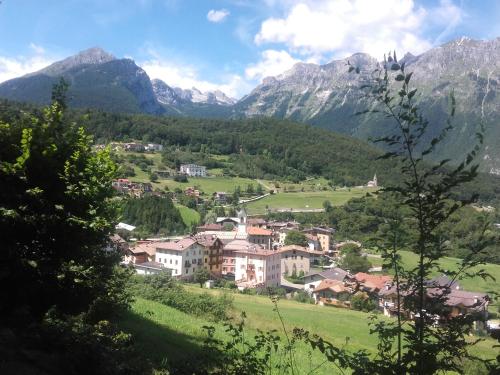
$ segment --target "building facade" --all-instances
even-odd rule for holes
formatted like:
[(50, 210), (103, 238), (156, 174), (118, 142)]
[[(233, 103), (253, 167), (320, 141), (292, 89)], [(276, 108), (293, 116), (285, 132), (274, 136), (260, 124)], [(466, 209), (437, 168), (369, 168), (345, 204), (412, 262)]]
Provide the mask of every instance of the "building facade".
[(281, 276), (280, 255), (277, 251), (265, 250), (257, 247), (253, 247), (246, 250), (235, 251), (235, 281), (239, 288), (275, 287), (279, 287)]
[(171, 269), (172, 271), (172, 276), (180, 278), (191, 278), (197, 269), (204, 267), (204, 249), (194, 238), (188, 237), (177, 241), (161, 242), (155, 243), (156, 252), (155, 257), (155, 262), (163, 264), (164, 268)]
[(206, 177), (206, 168), (207, 167), (194, 164), (184, 164), (180, 166), (180, 168), (179, 172), (188, 176), (195, 177)]

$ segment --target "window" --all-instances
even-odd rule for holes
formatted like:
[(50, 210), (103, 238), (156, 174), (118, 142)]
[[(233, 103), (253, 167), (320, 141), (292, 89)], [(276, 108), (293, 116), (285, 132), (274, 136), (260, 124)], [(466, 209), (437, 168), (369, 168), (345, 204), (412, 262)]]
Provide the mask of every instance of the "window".
[(300, 259), (303, 260), (303, 256), (301, 254)]
[(208, 261), (208, 258), (205, 258), (205, 263), (209, 262)]
[(159, 261), (160, 264), (162, 261), (160, 257), (158, 261)]
[(189, 269), (186, 268), (185, 270), (185, 274), (188, 274), (189, 273)]
[(175, 265), (178, 265), (178, 260), (175, 260)]
[(226, 272), (226, 267), (223, 267), (222, 270), (224, 272)]

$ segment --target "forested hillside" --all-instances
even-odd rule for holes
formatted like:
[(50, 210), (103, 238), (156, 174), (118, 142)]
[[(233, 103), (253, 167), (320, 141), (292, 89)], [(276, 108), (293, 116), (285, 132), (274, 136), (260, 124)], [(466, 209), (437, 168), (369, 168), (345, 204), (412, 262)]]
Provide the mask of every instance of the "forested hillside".
[[(136, 140), (162, 143), (166, 148), (166, 152), (196, 153), (196, 158), (203, 156), (204, 160), (195, 160), (201, 163), (214, 161), (211, 155), (229, 155), (232, 167), (232, 173), (241, 177), (297, 181), (316, 176), (323, 176), (337, 186), (353, 186), (365, 184), (376, 172), (380, 185), (397, 182), (396, 161), (377, 159), (383, 154), (380, 150), (365, 142), (327, 130), (283, 120), (263, 118), (233, 120), (165, 117), (142, 115), (113, 114), (91, 110), (71, 110), (66, 113), (70, 120), (79, 122), (93, 135), (95, 143), (104, 144), (113, 141), (125, 141)], [(500, 176), (481, 174), (474, 182), (460, 189), (459, 194), (477, 192), (482, 202), (495, 203), (500, 195)], [(0, 100), (0, 119), (6, 121), (23, 116), (23, 111), (34, 110), (30, 105), (9, 102)]]

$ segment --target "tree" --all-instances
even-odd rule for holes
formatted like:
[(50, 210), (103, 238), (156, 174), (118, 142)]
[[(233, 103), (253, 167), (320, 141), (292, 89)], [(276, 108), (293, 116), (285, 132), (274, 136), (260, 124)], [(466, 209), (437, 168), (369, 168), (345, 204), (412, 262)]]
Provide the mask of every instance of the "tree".
[[(0, 330), (4, 333), (0, 345), (4, 369), (26, 373), (77, 373), (84, 367), (88, 373), (99, 374), (143, 373), (144, 368), (138, 368), (130, 342), (130, 335), (116, 330), (106, 319), (130, 305), (131, 297), (126, 288), (130, 274), (129, 270), (118, 267), (121, 255), (118, 251), (106, 251), (105, 247), (117, 221), (116, 209), (111, 202), (113, 195), (112, 182), (117, 169), (110, 156), (109, 150), (93, 151), (91, 147), (91, 137), (65, 117), (64, 93), (66, 85), (62, 84), (55, 87), (51, 106), (32, 113), (18, 113), (16, 118), (5, 121), (5, 113), (0, 113), (0, 226), (2, 242), (2, 260), (0, 264), (0, 293), (5, 303), (0, 304)], [(26, 355), (29, 351), (31, 359), (27, 362)], [(68, 345), (74, 349), (68, 353)]]
[[(406, 243), (418, 256), (418, 267), (406, 269), (400, 261), (399, 249), (403, 242), (402, 220), (397, 212), (388, 223), (386, 245), (381, 248), (384, 266), (394, 270), (397, 298), (403, 308), (413, 312), (417, 318), (407, 321), (399, 309), (397, 324), (377, 321), (374, 330), (379, 336), (379, 347), (383, 347), (385, 353), (379, 353), (384, 362), (372, 361), (372, 365), (382, 373), (399, 373), (424, 374), (451, 371), (461, 372), (461, 360), (472, 357), (467, 349), (472, 343), (464, 338), (470, 331), (473, 318), (469, 315), (445, 319), (438, 327), (434, 327), (434, 314), (443, 315), (442, 307), (451, 291), (451, 285), (445, 285), (430, 297), (427, 290), (429, 277), (435, 273), (446, 274), (452, 281), (471, 276), (470, 269), (484, 261), (483, 253), (492, 240), (488, 234), (489, 222), (484, 222), (469, 245), (471, 251), (467, 257), (460, 261), (457, 271), (443, 270), (438, 263), (439, 259), (446, 255), (445, 245), (442, 240), (442, 228), (447, 219), (461, 207), (473, 201), (474, 196), (457, 200), (455, 193), (457, 187), (473, 180), (477, 175), (477, 165), (472, 164), (482, 142), (482, 126), (478, 134), (478, 142), (458, 166), (449, 166), (449, 160), (444, 160), (433, 166), (426, 164), (427, 158), (453, 127), (451, 121), (455, 112), (455, 98), (450, 96), (450, 116), (443, 125), (439, 134), (428, 142), (427, 131), (430, 124), (423, 116), (416, 98), (417, 89), (412, 87), (412, 73), (406, 71), (404, 63), (399, 63), (394, 55), (390, 54), (381, 67), (373, 72), (374, 81), (365, 85), (368, 98), (374, 99), (374, 105), (364, 113), (381, 113), (395, 122), (396, 133), (375, 140), (386, 145), (388, 151), (383, 157), (398, 159), (403, 182), (383, 189), (394, 194), (401, 207), (406, 207), (410, 212), (410, 225), (416, 227), (416, 236)], [(479, 271), (474, 274), (484, 278), (490, 277), (485, 271)], [(397, 348), (392, 353), (392, 340), (396, 336)], [(350, 66), (349, 70), (359, 72), (359, 68)]]
[(203, 287), (203, 285), (206, 281), (210, 279), (211, 275), (209, 271), (207, 269), (203, 268), (199, 268), (194, 272), (193, 277), (194, 281), (200, 284), (200, 287)]
[(306, 237), (305, 234), (295, 230), (290, 230), (287, 234), (285, 238), (285, 245), (297, 245), (306, 247), (308, 246), (308, 242)]
[(91, 147), (91, 139), (82, 129), (66, 121), (64, 115), (64, 85), (56, 87), (53, 94), (54, 102), (40, 114), (20, 116), (18, 121), (7, 123), (0, 122), (0, 225), (2, 233), (2, 262), (0, 266), (0, 292), (7, 303), (0, 306), (0, 315), (4, 322), (13, 319), (20, 323), (27, 318), (40, 319), (52, 305), (66, 313), (78, 313), (86, 311), (95, 300), (105, 292), (106, 284), (113, 274), (113, 267), (119, 262), (119, 254), (102, 252), (108, 235), (113, 231), (116, 219), (116, 209), (109, 203), (113, 193), (111, 182), (118, 168), (111, 160), (108, 149), (94, 152)]
[(352, 273), (363, 272), (367, 272), (371, 267), (371, 263), (367, 259), (367, 257), (362, 255), (361, 249), (358, 245), (351, 243), (344, 245), (341, 249), (341, 253), (342, 257), (339, 265), (343, 268), (350, 271)]

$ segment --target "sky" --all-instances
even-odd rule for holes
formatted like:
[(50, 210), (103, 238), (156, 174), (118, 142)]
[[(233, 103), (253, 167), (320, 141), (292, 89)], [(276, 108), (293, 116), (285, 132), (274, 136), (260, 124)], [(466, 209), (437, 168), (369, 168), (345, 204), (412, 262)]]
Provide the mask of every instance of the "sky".
[(99, 46), (119, 58), (131, 58), (153, 78), (160, 78), (172, 87), (190, 88), (195, 87), (203, 91), (220, 90), (233, 97), (239, 98), (248, 93), (266, 77), (281, 74), (298, 62), (323, 64), (359, 52), (368, 53), (381, 60), (385, 51), (396, 50), (400, 57), (407, 52), (417, 55), (433, 47), (464, 36), (476, 39), (492, 39), (500, 36), (500, 0), (211, 0), (0, 0), (0, 82), (38, 70), (52, 63), (91, 47)]

